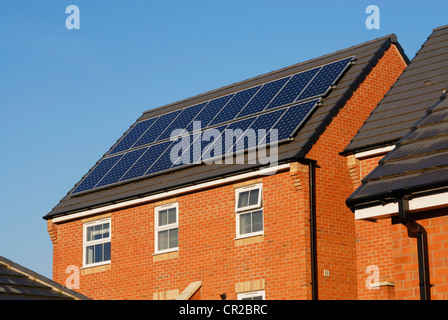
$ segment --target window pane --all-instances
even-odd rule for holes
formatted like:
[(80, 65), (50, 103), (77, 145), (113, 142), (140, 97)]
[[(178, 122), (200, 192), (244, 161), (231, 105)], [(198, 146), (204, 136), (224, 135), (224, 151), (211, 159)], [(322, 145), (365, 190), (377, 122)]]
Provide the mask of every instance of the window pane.
[(176, 208), (170, 208), (168, 211), (168, 222), (169, 224), (174, 223), (176, 223)]
[(87, 227), (87, 237), (86, 241), (90, 241), (94, 239), (92, 239), (93, 227)]
[(94, 261), (95, 263), (104, 261), (103, 260), (103, 244), (97, 244), (96, 246), (95, 244), (94, 255)]
[(158, 250), (161, 250), (168, 249), (168, 230), (164, 230), (166, 231), (162, 231), (158, 232)]
[(255, 189), (250, 191), (249, 203), (250, 207), (252, 205), (256, 205), (258, 203), (259, 191), (261, 190), (257, 189)]
[(94, 228), (93, 236), (93, 240), (97, 240), (102, 238), (102, 225), (96, 225)]
[(94, 252), (94, 246), (88, 246), (86, 249), (86, 264), (90, 264), (94, 262), (93, 260)]
[(169, 248), (173, 248), (178, 247), (178, 228), (174, 228), (176, 229), (170, 229), (169, 232)]
[(262, 231), (263, 229), (263, 217), (262, 210), (260, 210), (258, 211), (252, 212), (252, 232)]
[(248, 214), (240, 214), (240, 234), (244, 234), (252, 232), (251, 231), (251, 213), (246, 213)]
[(103, 239), (106, 238), (110, 237), (109, 236), (109, 223), (105, 223), (104, 225), (103, 223)]
[(247, 192), (240, 192), (239, 195), (238, 204), (238, 208), (241, 208), (247, 206), (248, 203), (249, 191), (245, 191)]
[(112, 243), (108, 242), (104, 244), (104, 261), (108, 261), (111, 260), (111, 244)]
[(159, 226), (162, 226), (167, 224), (167, 210), (161, 210), (157, 213), (159, 214), (158, 219), (159, 220), (158, 223)]

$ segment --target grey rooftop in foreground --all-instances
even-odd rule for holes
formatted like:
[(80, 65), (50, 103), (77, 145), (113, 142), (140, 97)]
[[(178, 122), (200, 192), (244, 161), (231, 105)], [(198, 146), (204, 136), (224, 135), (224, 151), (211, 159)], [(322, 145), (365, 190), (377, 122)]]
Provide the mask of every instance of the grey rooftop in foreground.
[(362, 184), (347, 200), (347, 205), (352, 209), (380, 205), (390, 202), (395, 202), (404, 195), (417, 196), (447, 191), (448, 187), (448, 101), (446, 91), (448, 87), (448, 26), (443, 26), (435, 29), (401, 76), (370, 116), (346, 150), (347, 153), (363, 150), (374, 145), (380, 147), (389, 144), (395, 145), (395, 149), (389, 152), (379, 163), (378, 167), (362, 180)]
[(0, 300), (90, 300), (89, 298), (56, 282), (45, 277), (20, 265), (10, 260), (0, 256)]

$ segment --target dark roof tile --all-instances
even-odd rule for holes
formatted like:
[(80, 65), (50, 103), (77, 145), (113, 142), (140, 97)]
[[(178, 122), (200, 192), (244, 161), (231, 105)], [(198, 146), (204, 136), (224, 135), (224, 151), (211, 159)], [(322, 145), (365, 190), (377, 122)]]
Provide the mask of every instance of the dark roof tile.
[(0, 256), (0, 300), (47, 300), (51, 299), (64, 300), (85, 300), (90, 299), (73, 290), (67, 288), (53, 281), (3, 257)]

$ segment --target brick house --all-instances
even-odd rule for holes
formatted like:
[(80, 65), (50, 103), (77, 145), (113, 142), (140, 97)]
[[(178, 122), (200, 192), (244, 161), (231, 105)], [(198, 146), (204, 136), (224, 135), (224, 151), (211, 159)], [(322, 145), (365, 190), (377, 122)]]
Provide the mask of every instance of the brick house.
[[(394, 34), (365, 43), (145, 112), (92, 168), (45, 217), (53, 246), (53, 278), (63, 284), (67, 276), (66, 266), (80, 266), (79, 291), (94, 299), (221, 299), (224, 295), (228, 299), (354, 299), (358, 298), (356, 251), (355, 220), (345, 201), (353, 191), (352, 177), (345, 156), (341, 154), (377, 104), (396, 81), (409, 62)], [(230, 127), (248, 129), (275, 129), (257, 140), (256, 150), (269, 141), (269, 153), (277, 150), (275, 164), (259, 157), (250, 162), (250, 139), (243, 136), (243, 153), (234, 148), (240, 139), (222, 153), (231, 162), (205, 161), (219, 158), (221, 146), (215, 144), (199, 145), (200, 161), (186, 161), (198, 156), (194, 146), (194, 132), (211, 133)], [(170, 136), (172, 129), (185, 128), (177, 141), (192, 137), (191, 149), (176, 149), (177, 160), (172, 162), (174, 143)], [(195, 131), (194, 122), (199, 120), (203, 126)], [(241, 154), (244, 161), (236, 162)], [(203, 153), (211, 149), (214, 153)]]
[[(350, 167), (355, 192), (347, 199), (348, 206), (353, 210), (356, 220), (356, 252), (358, 283), (358, 298), (363, 299), (431, 299), (448, 300), (448, 195), (446, 190), (448, 179), (448, 139), (447, 135), (448, 101), (445, 94), (448, 87), (448, 26), (435, 28), (404, 72), (378, 105), (344, 151)], [(370, 290), (362, 283), (366, 276), (366, 272), (372, 276), (371, 282), (377, 290)]]

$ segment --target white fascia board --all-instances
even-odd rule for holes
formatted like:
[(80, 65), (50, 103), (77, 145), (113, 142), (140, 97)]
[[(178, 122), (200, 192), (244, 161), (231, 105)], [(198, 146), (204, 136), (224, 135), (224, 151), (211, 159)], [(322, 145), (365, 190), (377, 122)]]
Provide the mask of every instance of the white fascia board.
[(361, 152), (355, 154), (355, 158), (359, 159), (369, 157), (378, 155), (386, 153), (394, 149), (395, 147), (393, 144), (392, 146), (388, 146), (384, 147)]
[[(448, 192), (443, 192), (441, 193), (418, 197), (409, 200), (409, 208), (410, 212), (418, 210), (422, 210), (426, 209), (428, 210), (433, 209), (439, 207), (448, 206)], [(372, 207), (355, 210), (355, 220), (370, 219), (380, 219), (387, 218), (394, 215), (398, 215), (398, 203), (391, 203), (384, 205), (380, 205)]]
[(355, 219), (358, 220), (369, 219), (373, 219), (386, 218), (397, 213), (398, 213), (398, 203), (390, 203), (385, 205), (381, 205), (355, 210)]
[(264, 176), (288, 169), (291, 165), (288, 163), (272, 167), (274, 168), (261, 169), (246, 173), (197, 184), (197, 185), (185, 187), (169, 191), (163, 192), (133, 200), (125, 201), (111, 205), (107, 205), (99, 208), (85, 210), (80, 212), (58, 217), (52, 219), (53, 223), (58, 223), (80, 218), (109, 211), (153, 201), (156, 201), (164, 198), (176, 196), (186, 193), (220, 185), (236, 181), (255, 177)]

